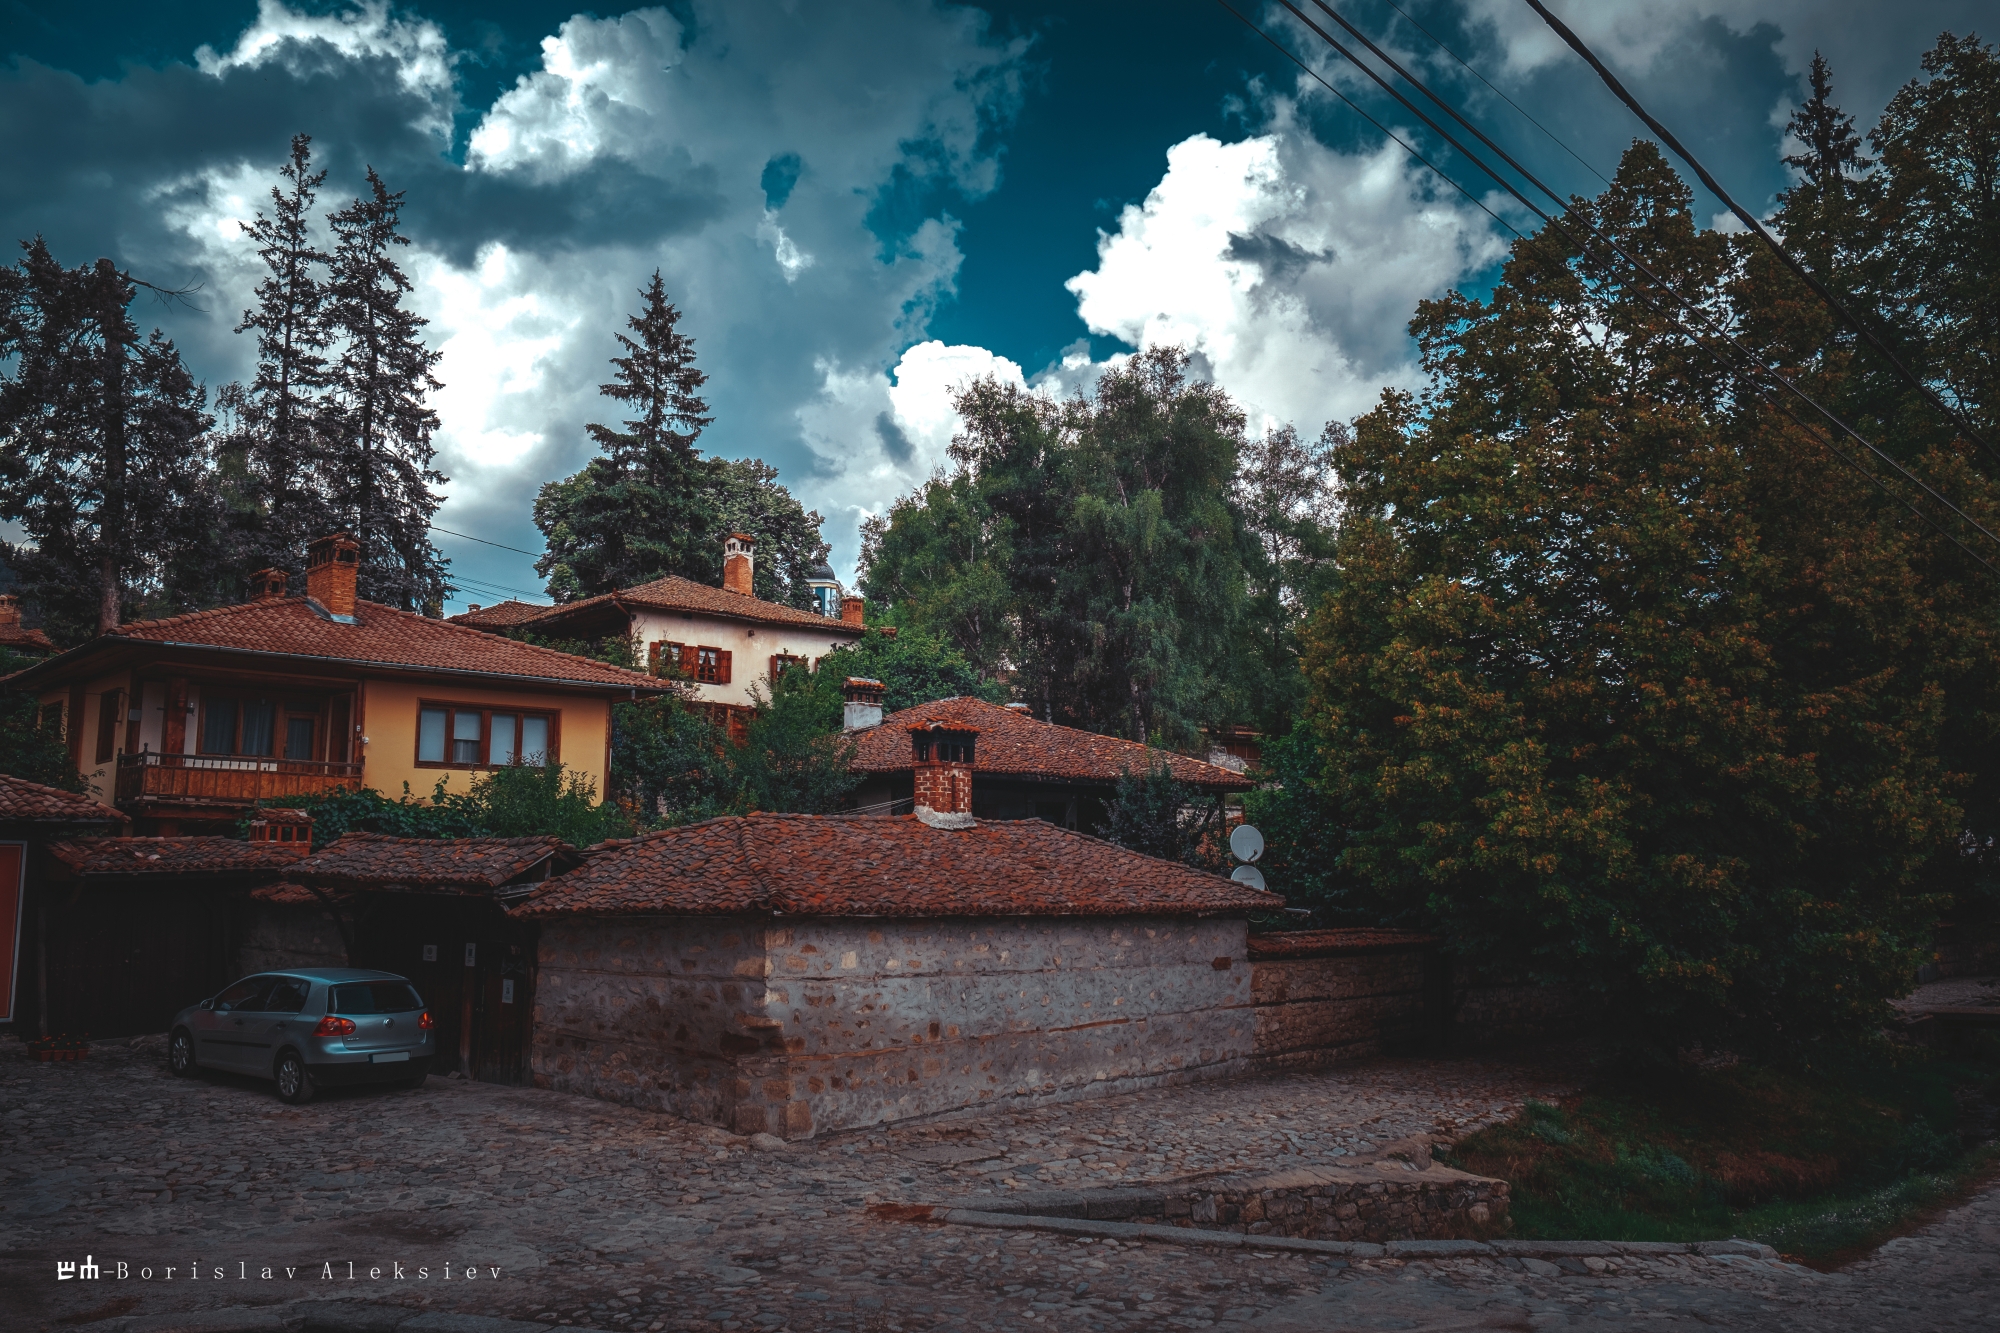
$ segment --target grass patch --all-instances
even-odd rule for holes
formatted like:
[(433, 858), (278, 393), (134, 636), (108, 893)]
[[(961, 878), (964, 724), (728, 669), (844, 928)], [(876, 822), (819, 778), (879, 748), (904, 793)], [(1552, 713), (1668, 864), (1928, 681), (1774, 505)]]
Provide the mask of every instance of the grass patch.
[(1510, 1181), (1513, 1235), (1523, 1238), (1691, 1241), (1740, 1237), (1763, 1241), (1806, 1263), (1833, 1264), (1908, 1228), (1993, 1174), (2000, 1154), (1968, 1140), (1989, 1137), (1995, 1103), (2000, 1103), (2000, 1043), (1985, 1037), (1952, 1055), (1911, 1050), (1803, 1073), (1751, 1067), (1612, 1076), (1562, 1105), (1531, 1102), (1517, 1118), (1462, 1140), (1448, 1159), (1453, 1166)]

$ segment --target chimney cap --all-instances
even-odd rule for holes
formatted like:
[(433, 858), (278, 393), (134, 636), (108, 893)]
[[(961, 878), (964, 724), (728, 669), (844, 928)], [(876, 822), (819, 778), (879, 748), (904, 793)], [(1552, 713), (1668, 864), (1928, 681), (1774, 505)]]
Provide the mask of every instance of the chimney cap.
[(732, 540), (752, 546), (756, 544), (757, 539), (754, 535), (742, 532), (732, 532), (727, 536)]

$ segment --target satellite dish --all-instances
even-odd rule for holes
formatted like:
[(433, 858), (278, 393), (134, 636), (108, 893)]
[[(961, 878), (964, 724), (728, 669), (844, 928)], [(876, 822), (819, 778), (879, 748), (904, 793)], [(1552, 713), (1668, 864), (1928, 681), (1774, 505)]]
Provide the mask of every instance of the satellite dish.
[(1230, 833), (1229, 844), (1231, 851), (1238, 860), (1247, 863), (1258, 861), (1265, 849), (1264, 837), (1256, 828), (1247, 824), (1240, 824)]
[(1232, 880), (1243, 884), (1247, 887), (1262, 891), (1266, 889), (1266, 883), (1260, 871), (1250, 865), (1240, 865), (1234, 869), (1230, 876)]

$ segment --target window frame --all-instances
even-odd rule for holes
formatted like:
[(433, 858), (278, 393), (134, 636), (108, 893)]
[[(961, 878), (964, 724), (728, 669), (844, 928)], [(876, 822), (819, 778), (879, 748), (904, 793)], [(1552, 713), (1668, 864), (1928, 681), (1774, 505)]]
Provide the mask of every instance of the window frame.
[[(518, 758), (510, 764), (492, 764), (492, 718), (495, 713), (515, 718), (515, 752), (518, 757), (526, 719), (530, 717), (546, 718), (549, 730), (548, 753), (544, 756), (543, 765), (560, 762), (560, 736), (561, 710), (542, 707), (479, 703), (420, 697), (417, 703), (418, 717), (413, 740), (413, 761), (416, 768), (464, 771), (488, 771), (521, 765)], [(468, 764), (446, 760), (427, 760), (422, 757), (422, 713), (431, 709), (445, 710), (445, 754), (450, 755), (457, 716), (462, 713), (480, 714), (479, 761)]]

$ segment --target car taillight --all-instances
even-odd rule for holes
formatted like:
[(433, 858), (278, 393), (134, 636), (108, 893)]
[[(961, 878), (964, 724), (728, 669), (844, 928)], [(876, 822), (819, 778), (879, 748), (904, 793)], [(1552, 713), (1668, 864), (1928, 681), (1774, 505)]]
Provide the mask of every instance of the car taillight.
[(421, 1030), (431, 1030), (434, 1026), (434, 1021), (430, 1012), (426, 1010), (421, 1015), (419, 1021), (419, 1026)]
[(342, 1036), (351, 1034), (357, 1029), (355, 1024), (351, 1019), (330, 1015), (321, 1020), (312, 1033), (316, 1036)]

